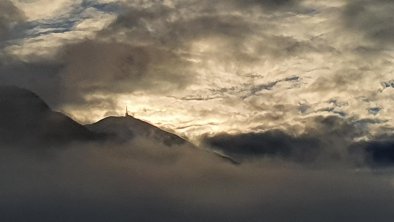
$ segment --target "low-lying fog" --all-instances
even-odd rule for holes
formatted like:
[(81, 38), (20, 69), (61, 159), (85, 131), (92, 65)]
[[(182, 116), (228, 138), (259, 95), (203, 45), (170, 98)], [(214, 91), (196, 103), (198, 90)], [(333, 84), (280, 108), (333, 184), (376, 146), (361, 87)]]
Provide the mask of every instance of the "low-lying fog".
[(181, 147), (159, 147), (155, 144), (141, 139), (122, 145), (75, 144), (68, 147), (44, 149), (35, 147), (7, 149), (1, 149), (0, 162), (0, 221), (161, 221), (259, 221), (381, 221), (392, 221), (394, 214), (394, 173), (387, 168), (373, 170), (367, 167), (358, 168), (332, 163), (326, 166), (309, 164), (296, 163), (279, 159), (262, 158), (261, 160), (235, 165), (208, 152)]

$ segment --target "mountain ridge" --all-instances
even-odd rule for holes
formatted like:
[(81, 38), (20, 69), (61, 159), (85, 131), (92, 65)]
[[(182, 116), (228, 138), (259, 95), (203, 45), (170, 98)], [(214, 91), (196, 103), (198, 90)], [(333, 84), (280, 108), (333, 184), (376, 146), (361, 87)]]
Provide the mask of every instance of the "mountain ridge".
[(114, 139), (121, 142), (125, 142), (133, 138), (133, 137), (140, 136), (153, 139), (162, 142), (167, 146), (188, 144), (192, 145), (189, 142), (177, 135), (166, 131), (160, 128), (149, 123), (133, 117), (128, 115), (126, 116), (112, 116), (106, 117), (94, 123), (86, 125), (85, 126), (93, 132), (105, 134)]
[(138, 137), (143, 137), (168, 146), (188, 144), (191, 145), (188, 141), (174, 134), (168, 132), (148, 123), (130, 116), (120, 117), (112, 116), (104, 118), (92, 124), (86, 125), (82, 125), (66, 115), (60, 112), (53, 111), (48, 104), (32, 91), (14, 86), (10, 86), (0, 85), (0, 144), (5, 144), (9, 145), (16, 144), (27, 144), (32, 145), (36, 144), (53, 145), (65, 144), (75, 141), (83, 141), (100, 142), (109, 140), (112, 142), (126, 142)]
[(12, 144), (29, 143), (29, 144), (42, 143), (46, 145), (51, 144), (62, 144), (71, 141), (94, 140), (96, 136), (83, 126), (62, 113), (53, 111), (48, 104), (43, 101), (38, 95), (28, 90), (13, 86), (0, 86), (0, 142), (8, 144)]

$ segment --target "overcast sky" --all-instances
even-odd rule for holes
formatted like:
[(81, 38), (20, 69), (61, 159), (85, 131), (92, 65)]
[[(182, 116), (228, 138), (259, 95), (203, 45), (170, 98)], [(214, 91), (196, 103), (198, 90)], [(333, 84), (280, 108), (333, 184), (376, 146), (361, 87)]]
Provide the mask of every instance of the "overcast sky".
[[(394, 1), (390, 0), (0, 0), (0, 85), (15, 85), (36, 92), (53, 110), (63, 112), (82, 124), (91, 123), (110, 115), (124, 115), (126, 105), (130, 113), (157, 126), (169, 129), (199, 145), (199, 149), (189, 143), (170, 147), (143, 132), (134, 134), (133, 130), (144, 129), (131, 118), (107, 119), (108, 134), (95, 134), (59, 114), (53, 113), (34, 94), (11, 87), (3, 87), (0, 136), (0, 218), (4, 221), (191, 221), (281, 221), (347, 221), (393, 221), (394, 198)], [(120, 131), (122, 136), (131, 131), (130, 140), (119, 142), (110, 133)], [(83, 131), (91, 140), (77, 142)]]
[(362, 131), (352, 139), (359, 140), (393, 132), (394, 123), (393, 114), (394, 84), (393, 64), (394, 46), (394, 2), (386, 0), (333, 0), (327, 1), (303, 0), (132, 0), (0, 0), (0, 79), (2, 83), (18, 85), (35, 91), (55, 109), (65, 112), (82, 123), (93, 122), (105, 116), (123, 114), (126, 105), (135, 116), (175, 131), (192, 139), (207, 133), (230, 132), (239, 133), (256, 132), (277, 129), (296, 135), (317, 128), (316, 119), (334, 116)]

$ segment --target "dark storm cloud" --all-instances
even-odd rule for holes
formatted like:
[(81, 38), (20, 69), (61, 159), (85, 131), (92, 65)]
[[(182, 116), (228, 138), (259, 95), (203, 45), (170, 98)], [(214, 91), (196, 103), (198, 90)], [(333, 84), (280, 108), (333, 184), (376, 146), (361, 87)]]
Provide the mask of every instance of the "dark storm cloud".
[(390, 165), (394, 164), (394, 141), (393, 139), (389, 141), (378, 141), (374, 142), (372, 141), (367, 143), (366, 150), (367, 152), (374, 163), (385, 165), (389, 164)]
[(252, 7), (256, 6), (260, 6), (264, 8), (271, 9), (269, 10), (281, 8), (292, 9), (300, 2), (302, 2), (303, 1), (291, 0), (232, 0), (237, 4), (243, 6), (252, 6)]
[(351, 148), (352, 152), (362, 154), (364, 157), (364, 162), (372, 166), (377, 167), (385, 167), (394, 165), (394, 136), (390, 136), (388, 137), (382, 138), (374, 140), (366, 141), (352, 144)]
[(356, 30), (367, 37), (373, 40), (379, 44), (393, 44), (394, 34), (394, 16), (392, 12), (394, 9), (394, 2), (389, 0), (352, 0), (348, 1), (346, 7), (344, 11), (344, 17), (345, 23), (349, 29)]
[(279, 130), (270, 130), (258, 133), (254, 132), (250, 133), (232, 134), (220, 134), (203, 138), (204, 144), (213, 149), (215, 149), (235, 158), (246, 160), (258, 160), (262, 158), (276, 158), (289, 160), (299, 162), (309, 163), (318, 162), (322, 163), (329, 162), (341, 162), (351, 164), (355, 163), (351, 161), (362, 161), (364, 153), (357, 153), (349, 150), (351, 146), (354, 146), (354, 139), (366, 133), (369, 124), (368, 120), (353, 120), (337, 116), (330, 116), (326, 117), (320, 116), (311, 118), (307, 118), (305, 124), (307, 127), (304, 133), (299, 135), (292, 135), (287, 132)]
[(316, 158), (320, 144), (319, 140), (312, 138), (296, 138), (279, 131), (270, 131), (262, 133), (253, 133), (233, 135), (224, 134), (205, 139), (205, 143), (210, 146), (236, 158), (260, 158), (263, 156), (267, 156), (293, 159), (299, 161), (309, 161)]
[(22, 12), (17, 8), (15, 7), (11, 1), (7, 0), (4, 0), (0, 1), (0, 48), (3, 44), (2, 41), (10, 39), (15, 33), (15, 28), (19, 25), (24, 21), (24, 16)]

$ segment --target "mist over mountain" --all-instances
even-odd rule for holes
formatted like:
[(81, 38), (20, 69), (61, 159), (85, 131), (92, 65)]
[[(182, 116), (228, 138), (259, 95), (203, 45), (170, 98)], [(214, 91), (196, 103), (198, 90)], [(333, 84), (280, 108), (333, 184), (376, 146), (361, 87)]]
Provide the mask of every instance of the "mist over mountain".
[(64, 145), (73, 142), (127, 142), (138, 137), (142, 137), (167, 146), (178, 145), (192, 145), (180, 137), (160, 129), (150, 124), (129, 116), (121, 117), (108, 117), (93, 124), (85, 126), (81, 125), (62, 113), (53, 111), (38, 95), (28, 90), (12, 86), (0, 86), (0, 143), (11, 145), (21, 145), (25, 144), (34, 145)]
[[(392, 207), (394, 203), (391, 197), (394, 193), (391, 177), (392, 150), (391, 143), (373, 142), (352, 145), (375, 164), (385, 163), (383, 172), (377, 167), (378, 174), (368, 170), (371, 164), (362, 161), (358, 172), (355, 165), (347, 165), (330, 157), (331, 165), (322, 165), (316, 162), (323, 160), (317, 157), (336, 155), (325, 152), (328, 144), (331, 150), (342, 149), (343, 140), (339, 141), (337, 135), (353, 135), (353, 133), (343, 133), (351, 129), (337, 119), (318, 121), (328, 123), (328, 131), (320, 129), (318, 134), (301, 137), (291, 136), (279, 131), (235, 135), (223, 134), (205, 138), (204, 143), (222, 153), (220, 158), (210, 152), (192, 149), (190, 142), (131, 116), (109, 117), (84, 127), (63, 114), (54, 111), (36, 94), (24, 89), (3, 85), (0, 89), (0, 148), (0, 215), (4, 221), (31, 221), (50, 222), (54, 221), (77, 222), (114, 220), (119, 221), (188, 221), (192, 222), (205, 221), (288, 221), (289, 214), (304, 222), (323, 221), (368, 221), (378, 218), (380, 222), (390, 221), (393, 215)], [(45, 154), (26, 151), (46, 147)], [(241, 165), (234, 165), (233, 157), (242, 161)], [(167, 149), (170, 147), (181, 147), (181, 149)], [(227, 156), (229, 161), (222, 161)], [(24, 149), (7, 149), (16, 147)]]
[[(0, 86), (0, 143), (7, 146), (34, 147), (66, 146), (72, 142), (85, 143), (107, 143), (115, 145), (119, 145), (141, 140), (148, 141), (153, 145), (168, 147), (177, 146), (195, 147), (194, 145), (182, 138), (129, 115), (107, 117), (95, 123), (83, 126), (62, 113), (53, 111), (38, 95), (28, 90), (12, 86)], [(277, 158), (300, 163), (339, 162), (356, 165), (361, 163), (373, 166), (390, 166), (394, 163), (392, 138), (390, 136), (374, 140), (362, 142), (352, 142), (352, 136), (357, 135), (353, 126), (336, 117), (329, 117), (317, 120), (322, 125), (320, 130), (312, 133), (296, 136), (292, 136), (277, 130), (258, 133), (237, 134), (233, 135), (227, 134), (212, 135), (202, 139), (202, 146), (224, 159), (234, 163), (253, 161), (269, 158)]]

